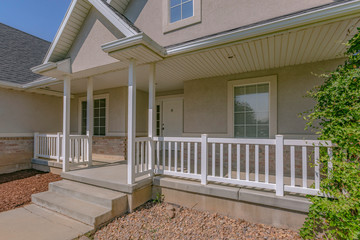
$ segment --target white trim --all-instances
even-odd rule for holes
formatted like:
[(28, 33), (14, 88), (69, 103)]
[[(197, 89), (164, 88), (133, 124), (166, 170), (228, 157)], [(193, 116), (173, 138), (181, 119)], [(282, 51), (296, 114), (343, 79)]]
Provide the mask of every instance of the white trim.
[(228, 84), (228, 114), (227, 118), (228, 120), (227, 129), (229, 137), (234, 137), (234, 91), (233, 92), (234, 87), (239, 86), (250, 85), (254, 84), (269, 83), (269, 138), (274, 138), (277, 133), (277, 75), (270, 76), (260, 77), (255, 78), (251, 78), (239, 80), (229, 81)]
[(133, 36), (133, 35), (137, 34), (137, 32), (115, 13), (107, 6), (101, 1), (97, 0), (87, 0), (104, 16), (117, 28), (127, 37)]
[(329, 20), (336, 19), (343, 17), (355, 17), (351, 15), (359, 15), (360, 11), (360, 0), (348, 2), (340, 4), (334, 5), (312, 11), (270, 22), (258, 25), (213, 36), (198, 40), (167, 48), (167, 54), (168, 56), (180, 54), (205, 48), (213, 47), (217, 45), (229, 43), (235, 41), (239, 41), (244, 39), (248, 39), (263, 35), (269, 34), (294, 28)]
[[(106, 99), (106, 129), (105, 136), (108, 136), (109, 134), (108, 130), (109, 128), (109, 104), (109, 98), (110, 94), (108, 93), (104, 94), (93, 95), (93, 100), (100, 99)], [(87, 96), (83, 96), (85, 97), (79, 97), (78, 104), (78, 132), (77, 134), (81, 135), (81, 130), (82, 124), (81, 126), (82, 121), (81, 116), (82, 118), (82, 102), (86, 102), (87, 100)], [(94, 135), (95, 137), (99, 135)]]
[(72, 1), (59, 28), (49, 49), (44, 59), (43, 63), (47, 63), (49, 60), (60, 38), (65, 27), (66, 26), (69, 19), (73, 10), (74, 10), (76, 3), (77, 5), (77, 0), (72, 0)]
[(162, 0), (163, 2), (162, 6), (163, 24), (163, 33), (166, 33), (179, 29), (198, 23), (200, 23), (202, 18), (201, 9), (201, 0), (193, 0), (193, 16), (185, 19), (182, 19), (178, 21), (171, 23), (170, 20), (170, 8), (169, 1), (171, 0)]

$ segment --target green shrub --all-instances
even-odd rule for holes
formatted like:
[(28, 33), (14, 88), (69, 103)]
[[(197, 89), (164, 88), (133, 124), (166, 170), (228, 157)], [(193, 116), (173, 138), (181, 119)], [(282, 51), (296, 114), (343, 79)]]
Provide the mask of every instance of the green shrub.
[(360, 239), (360, 33), (358, 33), (348, 42), (348, 49), (346, 53), (347, 60), (333, 72), (328, 75), (324, 83), (320, 86), (309, 92), (309, 96), (313, 98), (317, 103), (313, 109), (306, 113), (305, 119), (308, 121), (307, 126), (317, 129), (316, 130), (322, 140), (331, 140), (336, 147), (333, 148), (333, 157), (332, 161), (333, 167), (328, 178), (328, 164), (329, 158), (321, 158), (320, 163), (323, 167), (321, 173), (322, 177), (320, 189), (326, 197), (315, 196), (309, 197), (312, 204), (310, 208), (308, 216), (300, 232), (301, 236), (306, 239), (312, 239), (316, 237), (328, 239)]

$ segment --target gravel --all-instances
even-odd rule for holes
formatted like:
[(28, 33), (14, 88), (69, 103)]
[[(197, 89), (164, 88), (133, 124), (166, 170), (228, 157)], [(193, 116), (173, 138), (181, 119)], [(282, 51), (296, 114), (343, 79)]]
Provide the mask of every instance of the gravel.
[(277, 228), (267, 225), (250, 223), (242, 220), (228, 217), (213, 213), (186, 208), (173, 206), (165, 203), (157, 204), (149, 202), (133, 212), (118, 218), (104, 227), (97, 231), (93, 237), (97, 240), (126, 239), (301, 239), (296, 231)]
[(20, 207), (31, 202), (31, 195), (35, 193), (46, 191), (48, 190), (48, 183), (61, 180), (61, 176), (50, 173), (46, 173), (31, 169), (29, 170), (24, 170), (12, 173), (0, 175), (0, 212), (10, 210), (15, 208)]

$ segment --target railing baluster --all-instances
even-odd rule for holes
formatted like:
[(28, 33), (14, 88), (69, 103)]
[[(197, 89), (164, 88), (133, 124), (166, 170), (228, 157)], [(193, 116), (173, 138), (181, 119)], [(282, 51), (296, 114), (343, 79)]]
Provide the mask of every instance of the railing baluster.
[(319, 189), (320, 187), (320, 173), (319, 168), (320, 170), (319, 161), (319, 147), (315, 147), (315, 189)]
[(304, 146), (302, 148), (302, 174), (303, 182), (302, 186), (303, 188), (307, 188), (307, 148), (308, 147)]
[(141, 171), (144, 171), (144, 154), (145, 156), (144, 152), (144, 148), (145, 142), (142, 141), (141, 144)]
[(149, 154), (150, 154), (148, 149), (148, 145), (149, 146), (147, 141), (144, 142), (145, 146), (145, 162), (144, 169), (145, 171), (150, 169), (149, 167), (149, 163), (148, 158), (149, 160)]
[(136, 166), (135, 170), (136, 172), (134, 173), (139, 173), (140, 171), (140, 155), (139, 157), (140, 153), (140, 142), (136, 142), (136, 149), (135, 147), (136, 155), (135, 153)]
[(329, 155), (328, 168), (328, 177), (331, 178), (333, 168), (333, 164), (332, 161), (333, 157), (332, 148), (328, 147), (327, 149), (328, 157)]
[(184, 142), (181, 142), (181, 173), (185, 172), (184, 171)]
[(177, 161), (178, 163), (178, 142), (173, 143), (175, 144), (174, 154), (175, 156), (175, 160), (174, 164), (175, 172), (177, 172), (177, 167), (178, 165)]
[(269, 183), (269, 145), (265, 145), (265, 183)]
[(258, 182), (259, 182), (259, 145), (255, 145), (255, 181)]
[(187, 147), (188, 148), (187, 155), (187, 173), (191, 173), (191, 144), (192, 143), (188, 142)]
[(197, 174), (198, 172), (198, 145), (197, 141), (194, 145), (194, 173)]
[(164, 172), (165, 170), (165, 160), (166, 156), (165, 153), (166, 149), (164, 148), (166, 148), (166, 144), (164, 140), (162, 146), (162, 168)]
[(232, 159), (232, 144), (228, 144), (228, 178), (230, 179), (232, 178), (231, 173), (232, 175), (231, 169), (232, 171), (232, 161), (231, 163)]
[(169, 163), (168, 170), (171, 171), (171, 142), (168, 142), (168, 161)]
[(156, 143), (156, 150), (157, 156), (156, 154), (157, 158), (156, 156), (157, 160), (157, 171), (161, 170), (160, 169), (160, 143), (158, 140)]
[(290, 169), (291, 167), (291, 186), (295, 186), (295, 146), (291, 146), (290, 149), (291, 164)]
[(237, 179), (240, 180), (240, 144), (237, 144)]
[(223, 144), (220, 144), (220, 177), (223, 177)]
[(216, 147), (215, 143), (212, 143), (212, 176), (215, 176), (215, 165), (216, 151), (215, 147)]
[(249, 166), (249, 157), (250, 159), (249, 152), (249, 146), (247, 143), (246, 148), (246, 181), (249, 181), (249, 171), (250, 173)]

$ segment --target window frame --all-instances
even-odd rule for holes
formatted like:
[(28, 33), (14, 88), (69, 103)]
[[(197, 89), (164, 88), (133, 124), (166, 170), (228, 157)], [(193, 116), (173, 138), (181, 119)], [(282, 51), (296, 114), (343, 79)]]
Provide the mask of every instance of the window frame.
[[(95, 95), (93, 96), (93, 100), (105, 99), (105, 122), (105, 135), (93, 135), (96, 136), (108, 136), (109, 132), (108, 133), (109, 125), (109, 94), (98, 94), (100, 95)], [(82, 133), (82, 102), (86, 102), (87, 101), (87, 97), (80, 97), (78, 101), (78, 134), (81, 135)], [(94, 126), (94, 118), (93, 120), (93, 128)]]
[(269, 84), (269, 138), (274, 138), (277, 133), (277, 75), (271, 75), (273, 76), (268, 76), (252, 78), (237, 80), (229, 81), (228, 84), (228, 128), (227, 126), (228, 131), (228, 135), (234, 139), (234, 117), (235, 119), (234, 110), (234, 91), (235, 87), (239, 87), (249, 85), (265, 84)]
[(193, 16), (170, 23), (170, 0), (163, 0), (163, 33), (166, 33), (192, 25), (201, 22), (201, 1), (203, 0), (193, 0)]

